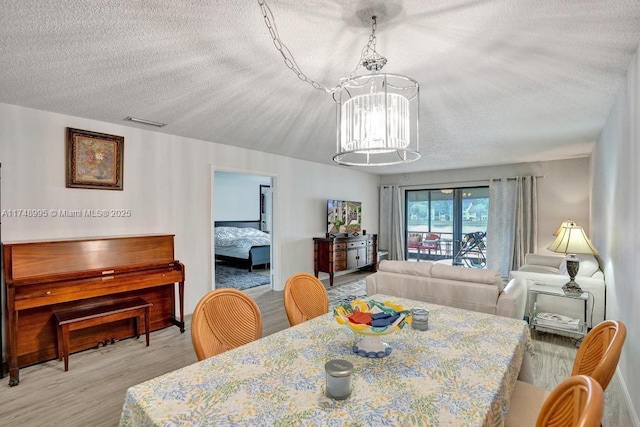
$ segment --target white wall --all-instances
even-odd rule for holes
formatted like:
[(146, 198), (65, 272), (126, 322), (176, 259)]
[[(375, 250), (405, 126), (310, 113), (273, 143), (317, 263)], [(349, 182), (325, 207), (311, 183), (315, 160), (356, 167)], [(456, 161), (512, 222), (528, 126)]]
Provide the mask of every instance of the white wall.
[[(175, 257), (186, 265), (185, 312), (191, 313), (199, 299), (212, 288), (211, 235), (213, 217), (212, 176), (214, 170), (274, 176), (277, 190), (274, 194), (274, 256), (279, 259), (274, 286), (281, 290), (288, 276), (299, 271), (313, 272), (313, 236), (324, 236), (326, 220), (326, 199), (333, 198), (363, 201), (363, 228), (376, 233), (378, 223), (377, 194), (378, 176), (338, 167), (334, 167), (203, 141), (173, 136), (157, 132), (35, 110), (0, 103), (0, 161), (2, 165), (2, 208), (7, 209), (131, 209), (132, 215), (128, 218), (48, 218), (2, 217), (2, 240), (7, 241), (153, 233), (175, 233)], [(65, 127), (70, 127), (125, 136), (124, 191), (70, 189), (65, 187)]]
[(538, 181), (538, 253), (555, 254), (545, 248), (554, 240), (552, 235), (563, 221), (569, 218), (583, 226), (589, 236), (589, 203), (590, 199), (589, 174), (590, 165), (587, 157), (567, 160), (527, 163), (499, 166), (440, 171), (400, 175), (381, 176), (381, 184), (395, 184), (408, 188), (441, 188), (449, 186), (455, 187), (488, 185), (490, 178), (522, 176), (527, 175), (543, 176)]
[(214, 221), (256, 221), (260, 220), (260, 185), (270, 185), (271, 181), (270, 177), (222, 172), (216, 172), (214, 182), (215, 205), (214, 210)]
[(628, 71), (626, 81), (623, 85), (592, 156), (592, 200), (591, 209), (592, 241), (599, 250), (603, 262), (606, 281), (606, 318), (622, 320), (629, 330), (619, 364), (619, 369), (626, 389), (630, 412), (636, 425), (640, 425), (638, 410), (640, 406), (640, 342), (637, 338), (640, 334), (640, 279), (640, 198), (638, 194), (640, 187), (640, 174), (638, 170), (640, 158), (640, 62), (637, 52)]

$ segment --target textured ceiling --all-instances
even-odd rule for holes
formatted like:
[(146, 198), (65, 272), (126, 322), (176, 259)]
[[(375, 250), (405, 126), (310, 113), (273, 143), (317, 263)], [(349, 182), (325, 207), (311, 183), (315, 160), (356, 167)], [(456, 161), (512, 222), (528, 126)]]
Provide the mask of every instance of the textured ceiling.
[[(640, 4), (638, 0), (385, 0), (269, 0), (279, 33), (303, 71), (311, 78), (330, 88), (353, 71), (370, 31), (370, 14), (378, 14), (377, 50), (389, 60), (384, 72), (408, 75), (421, 84), (420, 140), (421, 160), (407, 165), (361, 169), (375, 173), (402, 173), (588, 156), (603, 126), (640, 39)], [(286, 66), (273, 44), (256, 0), (3, 0), (0, 4), (0, 102), (137, 127), (154, 129), (122, 120), (129, 115), (169, 124), (160, 132), (253, 149), (332, 165), (335, 148), (335, 105), (331, 96), (298, 79)]]

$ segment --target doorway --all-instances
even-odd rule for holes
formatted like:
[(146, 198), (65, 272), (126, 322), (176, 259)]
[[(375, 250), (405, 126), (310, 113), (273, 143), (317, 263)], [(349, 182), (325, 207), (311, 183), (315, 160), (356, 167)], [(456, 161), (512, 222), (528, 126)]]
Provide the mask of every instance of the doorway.
[(274, 178), (270, 176), (237, 172), (213, 171), (212, 196), (212, 277), (215, 287), (229, 287), (241, 290), (268, 285), (272, 290), (276, 269), (276, 261), (273, 254), (274, 241), (273, 208)]

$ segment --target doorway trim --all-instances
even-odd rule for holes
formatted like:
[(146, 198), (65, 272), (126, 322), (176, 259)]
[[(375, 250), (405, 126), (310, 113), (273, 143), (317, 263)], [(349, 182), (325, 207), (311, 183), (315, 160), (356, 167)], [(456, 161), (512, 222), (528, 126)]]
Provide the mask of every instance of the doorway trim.
[(271, 228), (270, 233), (271, 237), (270, 254), (270, 289), (273, 290), (276, 283), (280, 283), (280, 266), (279, 235), (278, 194), (277, 189), (278, 177), (271, 173), (252, 170), (229, 168), (222, 168), (212, 164), (211, 173), (210, 204), (210, 236), (209, 240), (210, 286), (211, 290), (215, 288), (215, 219), (215, 176), (216, 172), (232, 173), (246, 175), (265, 177), (270, 179), (271, 195), (272, 199), (271, 206)]

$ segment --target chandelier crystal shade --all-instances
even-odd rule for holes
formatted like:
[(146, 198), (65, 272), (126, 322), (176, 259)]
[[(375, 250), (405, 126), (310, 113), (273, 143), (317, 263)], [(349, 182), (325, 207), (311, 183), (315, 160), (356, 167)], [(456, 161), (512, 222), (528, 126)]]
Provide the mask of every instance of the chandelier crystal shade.
[(416, 81), (404, 76), (392, 74), (374, 74), (355, 77), (344, 82), (334, 96), (337, 106), (337, 153), (333, 158), (338, 164), (360, 166), (379, 166), (410, 162), (419, 159), (418, 125), (419, 117), (419, 86)]
[[(355, 69), (347, 78), (342, 79), (336, 87), (328, 88), (311, 79), (301, 70), (293, 56), (279, 36), (271, 10), (265, 0), (257, 0), (262, 12), (264, 20), (276, 48), (282, 56), (287, 67), (293, 71), (299, 79), (310, 84), (315, 88), (330, 93), (337, 104), (337, 153), (332, 159), (339, 164), (353, 166), (384, 166), (411, 162), (420, 158), (418, 136), (419, 114), (419, 84), (409, 77), (393, 74), (378, 73), (388, 61), (376, 51), (376, 40), (377, 18), (375, 14), (371, 16), (372, 30), (367, 43), (361, 51), (361, 56)], [(372, 74), (356, 76), (356, 73), (360, 67), (366, 68)]]

